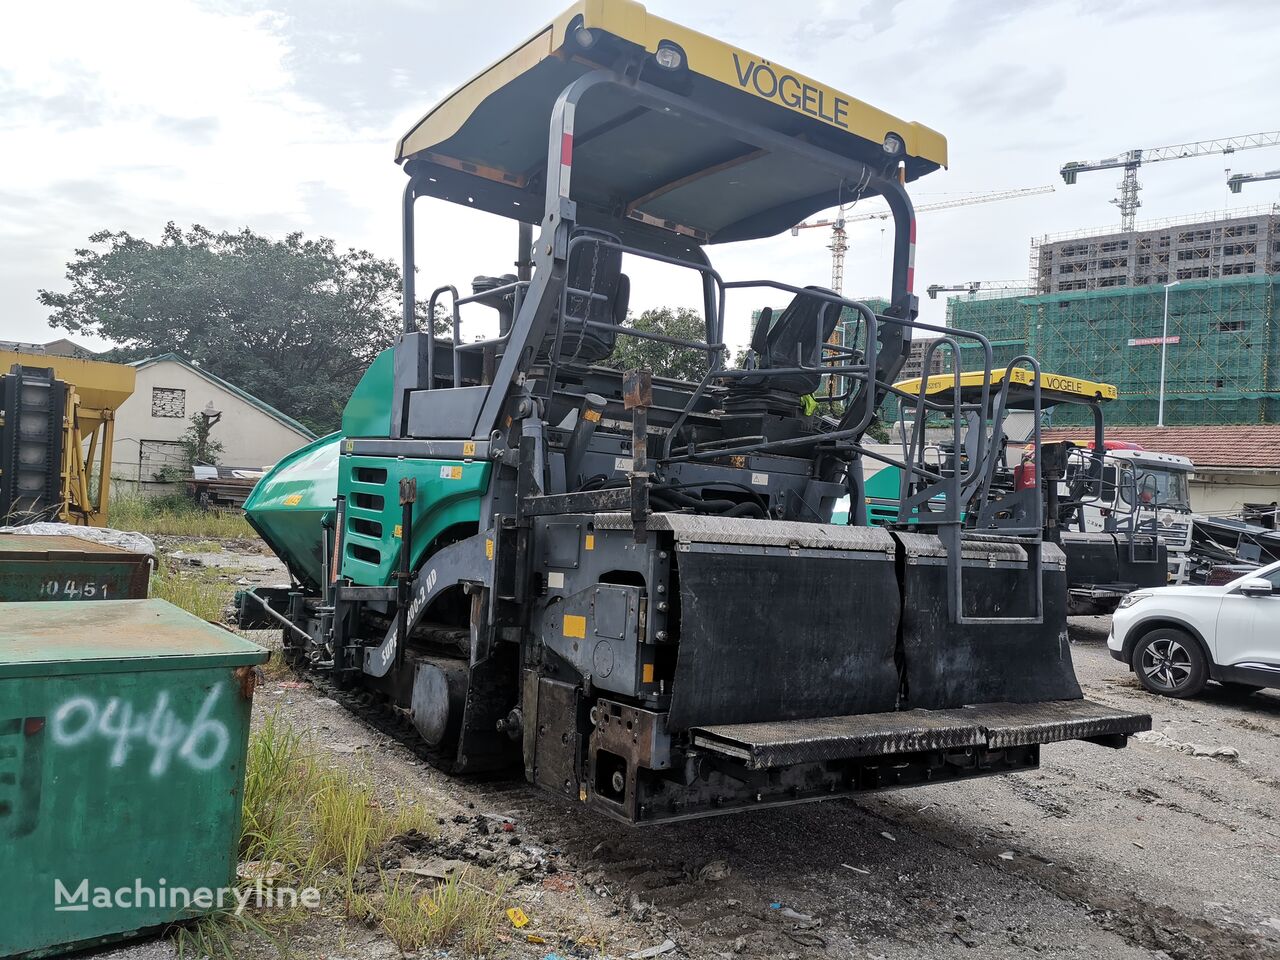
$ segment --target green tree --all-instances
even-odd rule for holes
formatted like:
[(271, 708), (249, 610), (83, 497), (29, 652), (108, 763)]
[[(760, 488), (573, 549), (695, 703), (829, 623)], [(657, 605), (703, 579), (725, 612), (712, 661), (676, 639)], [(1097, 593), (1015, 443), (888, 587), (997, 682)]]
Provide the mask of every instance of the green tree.
[(224, 449), (223, 444), (212, 437), (212, 430), (217, 421), (201, 413), (196, 413), (189, 420), (189, 425), (178, 440), (182, 450), (180, 463), (166, 465), (157, 473), (157, 478), (166, 482), (183, 482), (192, 478), (192, 467), (198, 464), (216, 466)]
[[(658, 376), (699, 382), (707, 370), (708, 362), (705, 352), (655, 341), (620, 335), (609, 365), (621, 370), (649, 367)], [(635, 330), (689, 340), (706, 341), (706, 327), (702, 312), (684, 307), (663, 307), (644, 311), (638, 315), (629, 315), (628, 326)]]
[(179, 353), (322, 433), (335, 427), (354, 385), (379, 351), (390, 345), (400, 326), (400, 271), (395, 263), (362, 250), (339, 252), (330, 238), (310, 240), (294, 232), (277, 241), (249, 230), (216, 233), (197, 224), (186, 231), (170, 222), (156, 243), (121, 232), (102, 231), (89, 237), (90, 247), (76, 250), (66, 275), (71, 287), (65, 292), (40, 290), (39, 301), (51, 310), (51, 327), (98, 336), (118, 344), (116, 359), (133, 359), (171, 351)]
[(223, 444), (211, 436), (216, 420), (202, 413), (197, 413), (190, 418), (189, 426), (179, 439), (183, 449), (183, 458), (188, 467), (198, 464), (216, 466), (224, 449)]

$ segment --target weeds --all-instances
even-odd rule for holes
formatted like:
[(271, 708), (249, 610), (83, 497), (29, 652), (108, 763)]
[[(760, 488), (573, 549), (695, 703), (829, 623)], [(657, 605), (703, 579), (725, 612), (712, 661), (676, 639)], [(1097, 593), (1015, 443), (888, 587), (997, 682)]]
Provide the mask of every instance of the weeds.
[[(349, 771), (329, 769), (312, 739), (272, 712), (250, 735), (246, 764), (240, 859), (284, 866), (276, 884), (325, 889), (342, 904), (348, 916), (372, 916), (399, 945), (421, 935), (423, 944), (456, 941), (473, 953), (489, 940), (498, 908), (495, 896), (478, 887), (446, 884), (429, 896), (428, 920), (415, 919), (415, 911), (407, 905), (412, 886), (382, 881), (374, 896), (356, 892), (356, 879), (362, 868), (374, 861), (390, 840), (413, 831), (431, 836), (437, 829), (429, 809), (401, 794), (390, 804), (383, 803), (369, 784)], [(244, 936), (273, 945), (285, 956), (285, 950), (271, 930), (285, 930), (304, 915), (298, 911), (216, 915), (179, 931), (175, 942), (180, 955), (220, 960), (242, 956)]]
[(308, 884), (319, 870), (316, 855), (310, 842), (309, 827), (313, 785), (318, 775), (313, 749), (297, 731), (271, 713), (249, 739), (244, 797), (241, 854), (243, 859), (283, 863), (291, 879), (301, 886)]
[(172, 937), (179, 960), (242, 960), (245, 941), (251, 939), (274, 948), (282, 959), (292, 956), (285, 942), (252, 917), (232, 912), (221, 912), (175, 929)]
[(390, 820), (378, 805), (376, 797), (370, 787), (331, 774), (324, 777), (314, 802), (315, 849), (322, 862), (336, 866), (346, 891), (350, 891), (356, 874), (367, 860), (371, 852), (390, 837)]
[(500, 884), (494, 889), (487, 889), (460, 876), (454, 876), (425, 893), (414, 883), (401, 876), (392, 879), (382, 874), (376, 895), (358, 897), (353, 905), (357, 913), (374, 919), (402, 952), (408, 953), (455, 944), (468, 954), (478, 954), (490, 947), (501, 913), (500, 902), (506, 886)]
[(170, 565), (167, 560), (161, 559), (151, 579), (150, 597), (165, 600), (205, 620), (221, 621), (235, 589), (232, 585), (222, 580), (182, 571)]
[(413, 830), (431, 836), (436, 826), (427, 809), (401, 795), (390, 809), (382, 804), (370, 786), (344, 772), (321, 768), (314, 744), (273, 713), (250, 736), (247, 764), (241, 851), (243, 859), (281, 862), (289, 875), (303, 885), (315, 882), (321, 871), (337, 872), (338, 892), (349, 898), (356, 873), (392, 838)]
[(189, 498), (180, 494), (151, 497), (122, 492), (113, 494), (109, 506), (108, 522), (113, 528), (153, 535), (163, 535), (226, 539), (256, 538), (256, 534), (240, 511), (203, 510)]
[(295, 678), (295, 671), (285, 658), (284, 651), (279, 647), (264, 643), (260, 640), (256, 640), (260, 645), (267, 646), (271, 654), (270, 659), (262, 665), (263, 675), (266, 680), (272, 682), (278, 682)]

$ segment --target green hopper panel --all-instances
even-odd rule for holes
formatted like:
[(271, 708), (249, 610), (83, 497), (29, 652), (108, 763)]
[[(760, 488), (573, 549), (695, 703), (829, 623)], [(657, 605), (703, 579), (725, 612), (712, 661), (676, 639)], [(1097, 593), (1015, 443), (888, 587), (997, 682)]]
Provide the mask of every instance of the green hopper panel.
[(49, 600), (94, 601), (118, 599), (146, 599), (150, 572), (150, 559), (147, 555), (69, 535), (0, 534), (0, 602)]
[(334, 433), (315, 441), (284, 458), (258, 482), (244, 505), (246, 517), (298, 581), (316, 589), (323, 580), (323, 525), (334, 514), (341, 435)]
[[(0, 603), (0, 905), (0, 956), (39, 957), (85, 948), (210, 912), (200, 891), (212, 898), (235, 882), (254, 667), (269, 657), (262, 648), (160, 600), (109, 600), (88, 604), (57, 602)], [(177, 890), (195, 896), (190, 905)]]
[(344, 408), (341, 427), (342, 436), (356, 438), (383, 438), (391, 435), (391, 399), (394, 394), (394, 348), (388, 348), (379, 354), (361, 378)]

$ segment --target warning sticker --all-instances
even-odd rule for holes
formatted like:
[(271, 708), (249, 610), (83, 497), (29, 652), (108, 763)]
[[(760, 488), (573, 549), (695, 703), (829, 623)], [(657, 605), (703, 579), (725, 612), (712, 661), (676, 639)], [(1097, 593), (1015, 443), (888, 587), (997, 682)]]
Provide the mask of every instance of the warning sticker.
[(755, 486), (763, 486), (767, 487), (769, 482), (769, 475), (766, 473), (753, 472), (751, 475), (751, 484)]
[(463, 472), (462, 466), (449, 466), (448, 465), (440, 467), (440, 478), (448, 480), (457, 480), (462, 478)]

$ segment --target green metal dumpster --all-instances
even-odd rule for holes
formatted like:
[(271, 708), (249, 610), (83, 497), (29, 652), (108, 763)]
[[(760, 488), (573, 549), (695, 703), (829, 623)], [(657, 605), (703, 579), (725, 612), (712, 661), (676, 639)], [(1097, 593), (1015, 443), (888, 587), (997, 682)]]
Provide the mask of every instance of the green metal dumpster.
[(42, 957), (118, 939), (147, 929), (210, 912), (210, 901), (234, 884), (255, 665), (268, 659), (267, 650), (159, 600), (109, 600), (86, 604), (58, 602), (0, 603), (0, 957)]
[(99, 543), (68, 535), (0, 534), (0, 601), (146, 599), (150, 570), (150, 557), (108, 544)]

